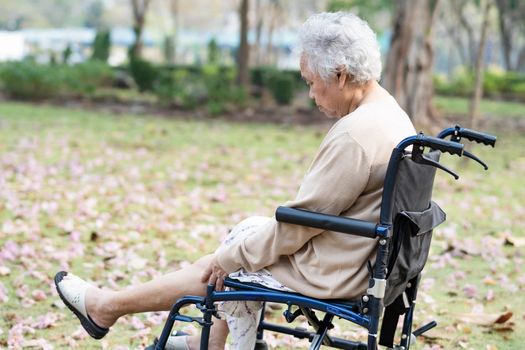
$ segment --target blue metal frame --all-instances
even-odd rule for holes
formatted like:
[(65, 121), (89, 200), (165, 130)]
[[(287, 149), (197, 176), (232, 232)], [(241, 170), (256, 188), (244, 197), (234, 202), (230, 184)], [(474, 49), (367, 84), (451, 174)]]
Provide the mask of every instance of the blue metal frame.
[[(211, 316), (217, 313), (212, 303), (220, 301), (253, 300), (267, 302), (275, 302), (302, 306), (314, 309), (343, 318), (368, 329), (367, 350), (377, 350), (377, 336), (380, 318), (384, 308), (381, 299), (369, 294), (367, 305), (369, 310), (367, 315), (363, 315), (339, 306), (318, 299), (277, 291), (273, 292), (259, 291), (236, 291), (220, 292), (214, 291), (214, 286), (209, 285), (207, 289), (207, 294), (206, 298), (189, 296), (178, 300), (172, 308), (169, 319), (166, 323), (155, 349), (160, 350), (164, 348), (174, 323), (176, 320), (188, 322), (196, 321), (204, 327), (201, 337), (201, 350), (206, 350), (211, 326)], [(373, 279), (386, 279), (389, 240), (392, 223), (391, 217), (392, 197), (399, 162), (402, 158), (405, 148), (412, 145), (425, 142), (429, 139), (421, 134), (404, 139), (393, 151), (386, 174), (381, 211), (380, 224), (376, 226), (376, 237), (381, 237), (373, 273)], [(179, 309), (186, 304), (194, 304), (201, 309), (204, 315), (202, 319), (179, 315)]]
[[(371, 322), (369, 317), (353, 311), (347, 306), (340, 304), (339, 305), (313, 298), (277, 291), (273, 292), (265, 291), (215, 291), (214, 286), (209, 285), (207, 289), (207, 297), (187, 296), (180, 299), (173, 305), (166, 323), (159, 339), (155, 347), (156, 350), (164, 349), (165, 345), (170, 334), (175, 321), (192, 322), (196, 322), (203, 326), (203, 333), (201, 337), (201, 350), (204, 340), (206, 345), (209, 334), (205, 335), (204, 330), (213, 324), (205, 319), (207, 313), (211, 315), (216, 313), (216, 308), (212, 305), (216, 302), (225, 301), (250, 301), (273, 302), (306, 307), (318, 310), (347, 320), (366, 328), (370, 328)], [(198, 318), (182, 315), (178, 311), (183, 307), (191, 304), (196, 305), (205, 314), (204, 318)]]
[[(160, 350), (164, 348), (175, 321), (192, 322), (198, 322), (203, 328), (200, 349), (206, 350), (209, 338), (212, 321), (212, 315), (218, 317), (214, 303), (221, 301), (238, 301), (243, 300), (250, 301), (273, 302), (302, 307), (318, 310), (326, 314), (318, 333), (314, 333), (261, 322), (262, 329), (272, 330), (302, 338), (307, 338), (316, 342), (313, 348), (317, 349), (323, 341), (331, 321), (334, 316), (350, 321), (367, 329), (369, 333), (367, 343), (360, 343), (342, 339), (328, 338), (333, 346), (343, 349), (360, 349), (377, 350), (377, 336), (380, 318), (384, 309), (382, 297), (371, 295), (364, 296), (362, 304), (363, 313), (354, 311), (356, 305), (348, 305), (332, 300), (322, 300), (288, 292), (274, 291), (242, 284), (241, 290), (229, 291), (215, 291), (213, 285), (208, 285), (205, 297), (195, 296), (186, 296), (178, 300), (173, 306), (155, 349)], [(391, 237), (393, 196), (399, 163), (405, 155), (405, 150), (408, 146), (419, 147), (428, 147), (453, 154), (461, 155), (463, 151), (463, 145), (453, 141), (445, 141), (444, 138), (454, 133), (463, 132), (469, 140), (473, 140), (486, 144), (494, 145), (495, 137), (456, 126), (442, 131), (437, 138), (428, 137), (421, 134), (409, 137), (401, 141), (393, 151), (389, 162), (385, 178), (379, 224), (373, 223), (367, 224), (375, 224), (375, 235), (379, 240), (376, 262), (370, 280), (370, 288), (378, 280), (386, 280), (389, 241)], [(409, 350), (414, 306), (413, 302), (404, 318), (402, 341), (400, 345)], [(312, 215), (309, 219), (317, 225), (328, 218), (322, 214), (302, 211), (295, 218), (293, 212), (286, 211), (287, 220), (295, 220), (299, 222), (304, 219), (304, 215)], [(179, 314), (181, 307), (191, 304), (195, 305), (203, 312), (203, 317), (192, 317)], [(348, 226), (353, 226), (352, 219), (348, 219)], [(233, 288), (237, 285), (233, 282), (229, 282)], [(257, 337), (263, 337), (261, 332)]]

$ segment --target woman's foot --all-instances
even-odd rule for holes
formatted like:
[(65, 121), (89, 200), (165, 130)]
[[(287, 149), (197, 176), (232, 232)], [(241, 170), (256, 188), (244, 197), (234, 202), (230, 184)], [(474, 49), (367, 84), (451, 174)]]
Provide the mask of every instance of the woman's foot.
[(83, 327), (92, 338), (101, 339), (108, 333), (109, 329), (117, 320), (119, 316), (114, 316), (107, 307), (110, 305), (109, 300), (110, 292), (103, 291), (92, 286), (88, 283), (75, 275), (62, 271), (55, 275), (55, 285), (60, 297), (66, 305), (79, 319)]
[(86, 291), (85, 301), (87, 313), (89, 314), (93, 321), (102, 327), (109, 328), (120, 318), (115, 313), (115, 306), (112, 302), (112, 296), (115, 292), (104, 290), (91, 286)]

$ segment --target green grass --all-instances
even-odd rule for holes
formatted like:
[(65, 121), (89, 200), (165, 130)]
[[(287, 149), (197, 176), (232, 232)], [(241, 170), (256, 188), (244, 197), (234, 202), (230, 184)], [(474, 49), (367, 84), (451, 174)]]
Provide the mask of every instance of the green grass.
[[(479, 112), (483, 117), (504, 118), (510, 117), (515, 118), (525, 118), (525, 103), (498, 101), (485, 99), (480, 102)], [(435, 106), (446, 114), (459, 115), (467, 114), (469, 107), (469, 99), (461, 97), (439, 96), (434, 96), (434, 102)]]
[[(326, 130), (319, 127), (284, 127), (280, 125), (231, 123), (219, 120), (199, 121), (155, 117), (121, 116), (63, 108), (3, 102), (0, 107), (0, 251), (15, 242), (20, 249), (13, 259), (0, 256), (0, 266), (11, 270), (0, 278), (9, 299), (0, 303), (0, 348), (5, 348), (10, 331), (18, 323), (34, 325), (39, 317), (49, 312), (58, 318), (50, 327), (24, 334), (25, 341), (43, 338), (56, 348), (101, 349), (101, 342), (77, 339), (78, 324), (70, 313), (55, 307), (60, 304), (50, 280), (56, 271), (65, 268), (100, 283), (104, 287), (112, 287), (110, 280), (121, 286), (147, 280), (159, 273), (167, 272), (214, 250), (232, 225), (249, 215), (271, 215), (276, 206), (294, 197), (302, 177)], [(499, 136), (496, 149), (469, 147), (491, 166), (487, 173), (471, 162), (446, 160), (445, 164), (459, 171), (461, 178), (457, 182), (441, 172), (436, 181), (435, 200), (447, 211), (448, 221), (436, 231), (431, 259), (425, 272), (415, 319), (417, 326), (434, 316), (440, 327), (427, 342), (445, 348), (486, 349), (487, 344), (502, 349), (520, 349), (525, 342), (525, 301), (522, 296), (525, 289), (525, 275), (520, 268), (523, 264), (523, 248), (503, 244), (502, 235), (524, 238), (525, 230), (520, 223), (525, 214), (523, 176), (525, 169), (525, 136), (511, 131), (491, 130)], [(137, 331), (131, 323), (132, 317), (125, 317), (104, 341), (106, 348), (139, 348), (160, 333), (160, 325), (153, 324), (150, 331)], [(509, 309), (514, 312), (512, 330), (463, 324), (457, 314), (482, 308), (484, 313), (499, 313)], [(346, 335), (361, 333), (338, 323), (337, 331)], [(41, 289), (47, 298), (33, 302), (33, 289)], [(478, 290), (475, 296), (469, 298), (463, 289), (468, 284)], [(458, 252), (464, 246), (479, 251), (474, 255), (465, 255)], [(139, 315), (138, 320), (151, 319), (151, 315)], [(485, 300), (490, 288), (494, 300)], [(283, 339), (280, 348), (290, 348)]]

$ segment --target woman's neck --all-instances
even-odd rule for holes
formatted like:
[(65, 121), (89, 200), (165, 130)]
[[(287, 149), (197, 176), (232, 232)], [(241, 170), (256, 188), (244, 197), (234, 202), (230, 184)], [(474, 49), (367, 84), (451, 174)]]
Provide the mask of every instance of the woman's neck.
[(359, 85), (354, 83), (350, 83), (352, 84), (347, 91), (347, 99), (348, 113), (352, 112), (360, 106), (367, 103), (374, 101), (384, 96), (384, 90), (374, 79), (364, 84)]

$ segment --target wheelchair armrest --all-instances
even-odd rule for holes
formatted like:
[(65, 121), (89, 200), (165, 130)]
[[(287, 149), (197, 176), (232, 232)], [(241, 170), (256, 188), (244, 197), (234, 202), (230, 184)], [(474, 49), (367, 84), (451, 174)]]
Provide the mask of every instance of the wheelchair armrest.
[(387, 229), (375, 223), (339, 216), (325, 214), (313, 212), (301, 209), (297, 209), (279, 206), (276, 211), (276, 221), (316, 228), (361, 236), (371, 238), (375, 238), (378, 236), (385, 236), (387, 233)]

